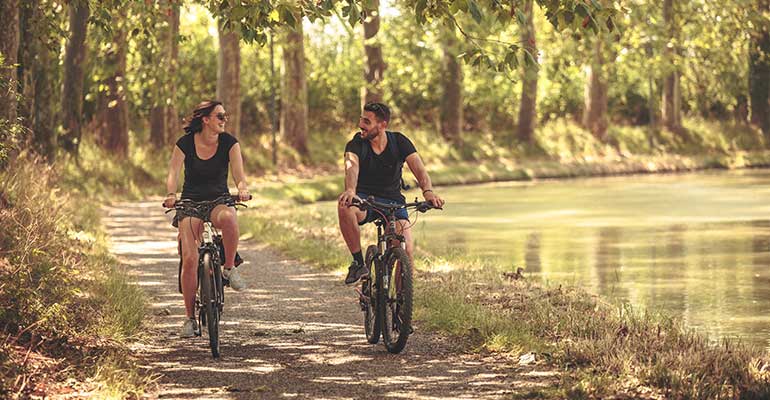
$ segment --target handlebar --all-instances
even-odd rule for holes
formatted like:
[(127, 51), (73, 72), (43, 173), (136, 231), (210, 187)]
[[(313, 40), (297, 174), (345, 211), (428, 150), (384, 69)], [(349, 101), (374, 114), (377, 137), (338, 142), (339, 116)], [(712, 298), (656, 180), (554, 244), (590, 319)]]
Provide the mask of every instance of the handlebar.
[(403, 208), (405, 209), (414, 208), (419, 212), (423, 213), (431, 209), (441, 209), (443, 208), (436, 207), (431, 203), (427, 201), (417, 201), (403, 204), (388, 204), (377, 202), (371, 195), (368, 199), (363, 199), (353, 198), (351, 205), (363, 210), (367, 208), (373, 208), (384, 212), (393, 211)]
[[(225, 204), (236, 206), (248, 207), (240, 201), (240, 195), (224, 195), (214, 200), (206, 201), (193, 201), (189, 199), (180, 199), (176, 201), (173, 207), (167, 209), (166, 213), (194, 204), (200, 205), (209, 203), (220, 202), (224, 197)], [(250, 193), (246, 201), (253, 199), (253, 197)], [(165, 208), (165, 202), (160, 205)]]

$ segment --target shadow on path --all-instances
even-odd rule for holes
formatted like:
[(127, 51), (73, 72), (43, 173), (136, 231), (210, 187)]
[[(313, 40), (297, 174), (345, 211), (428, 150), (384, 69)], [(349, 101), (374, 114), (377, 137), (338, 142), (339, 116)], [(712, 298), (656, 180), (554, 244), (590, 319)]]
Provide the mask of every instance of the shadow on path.
[(140, 203), (123, 203), (105, 208), (104, 223), (112, 238), (112, 251), (127, 267), (129, 273), (147, 293), (151, 303), (148, 339), (133, 346), (146, 369), (161, 375), (157, 391), (149, 396), (155, 398), (206, 399), (297, 398), (322, 399), (382, 398), (459, 399), (497, 399), (555, 384), (558, 379), (553, 373), (535, 366), (518, 366), (503, 356), (464, 354), (445, 337), (417, 330), (402, 354), (390, 355), (382, 345), (368, 345), (363, 334), (362, 317), (354, 290), (343, 285), (339, 275), (320, 272), (282, 257), (263, 246), (242, 242), (239, 250), (247, 262), (240, 267), (249, 287), (241, 292), (226, 291), (226, 305), (220, 329), (222, 358), (212, 359), (206, 338), (182, 339), (177, 336), (184, 314), (182, 297), (177, 291), (176, 232), (162, 212), (158, 199)]

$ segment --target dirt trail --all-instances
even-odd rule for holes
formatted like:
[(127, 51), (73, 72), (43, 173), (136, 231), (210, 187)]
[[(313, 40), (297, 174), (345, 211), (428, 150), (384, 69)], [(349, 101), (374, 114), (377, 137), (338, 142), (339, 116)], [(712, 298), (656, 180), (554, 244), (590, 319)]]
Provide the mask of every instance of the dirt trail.
[(345, 286), (337, 274), (321, 272), (287, 259), (265, 247), (254, 243), (242, 242), (240, 252), (248, 262), (240, 268), (250, 287), (239, 293), (227, 289), (225, 310), (220, 332), (222, 359), (212, 359), (206, 338), (180, 339), (177, 335), (184, 316), (182, 296), (176, 290), (177, 263), (175, 233), (159, 206), (161, 199), (138, 203), (123, 203), (105, 208), (104, 224), (112, 238), (112, 251), (129, 269), (152, 303), (149, 322), (150, 338), (134, 346), (144, 365), (154, 373), (160, 374), (157, 391), (150, 394), (150, 398), (213, 399), (293, 398), (326, 399), (381, 398), (462, 398), (487, 399), (508, 398), (555, 384), (557, 378), (546, 370), (531, 366), (520, 366), (501, 356), (463, 353), (446, 338), (420, 330), (419, 323), (403, 354), (391, 356), (382, 345), (367, 345), (363, 334), (362, 317), (353, 289)]

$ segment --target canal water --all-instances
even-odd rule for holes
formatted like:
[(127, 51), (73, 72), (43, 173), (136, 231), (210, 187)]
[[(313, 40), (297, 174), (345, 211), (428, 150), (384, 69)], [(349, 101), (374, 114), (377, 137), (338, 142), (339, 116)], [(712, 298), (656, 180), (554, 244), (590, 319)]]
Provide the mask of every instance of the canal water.
[(448, 202), (445, 211), (419, 217), (414, 229), (418, 246), (436, 254), (492, 260), (505, 271), (523, 267), (528, 278), (578, 285), (607, 297), (656, 310), (665, 311), (712, 338), (735, 337), (770, 348), (770, 169), (694, 173), (491, 184), (441, 188), (437, 190)]

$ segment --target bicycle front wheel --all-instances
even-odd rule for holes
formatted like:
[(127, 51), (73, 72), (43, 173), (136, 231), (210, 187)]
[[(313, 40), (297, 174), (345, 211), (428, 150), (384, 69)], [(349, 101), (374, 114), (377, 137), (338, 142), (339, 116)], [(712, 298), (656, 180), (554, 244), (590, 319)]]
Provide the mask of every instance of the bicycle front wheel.
[(399, 353), (405, 348), (411, 330), (413, 299), (412, 264), (405, 250), (400, 247), (395, 247), (386, 261), (385, 270), (390, 271), (389, 279), (383, 280), (384, 303), (381, 307), (383, 311), (383, 322), (382, 331), (384, 344), (390, 353)]
[(216, 282), (218, 266), (213, 262), (212, 254), (206, 250), (203, 255), (201, 262), (202, 271), (201, 278), (201, 299), (202, 305), (201, 312), (205, 314), (205, 323), (207, 327), (211, 351), (214, 358), (218, 358), (220, 355), (218, 326), (219, 322), (219, 308), (217, 304), (217, 287)]
[(378, 251), (376, 246), (372, 245), (367, 248), (365, 261), (369, 271), (369, 277), (363, 280), (362, 291), (366, 298), (364, 308), (364, 324), (367, 343), (374, 344), (378, 343), (381, 333), (381, 314), (378, 310), (376, 276), (379, 272), (375, 265), (376, 261), (375, 258)]

